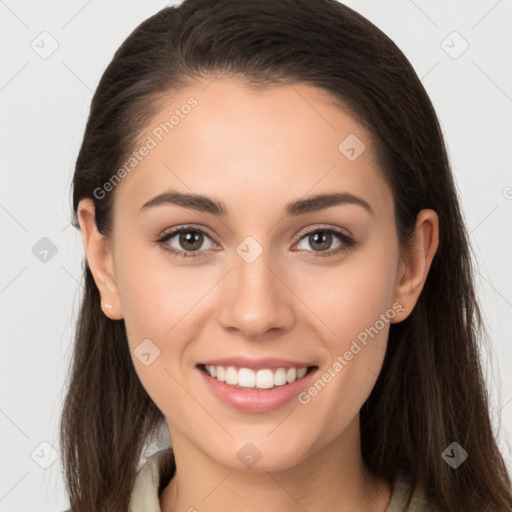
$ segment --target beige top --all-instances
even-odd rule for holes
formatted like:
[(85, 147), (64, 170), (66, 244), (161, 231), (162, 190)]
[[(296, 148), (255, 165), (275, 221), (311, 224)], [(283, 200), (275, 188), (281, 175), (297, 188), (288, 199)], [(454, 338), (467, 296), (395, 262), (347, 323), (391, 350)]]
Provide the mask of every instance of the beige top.
[[(151, 455), (137, 473), (129, 505), (129, 512), (161, 512), (159, 500), (159, 493), (168, 483), (174, 474), (175, 466), (172, 448), (166, 448)], [(433, 510), (424, 499), (420, 488), (416, 487), (413, 493), (412, 486), (402, 475), (393, 480), (391, 498), (385, 512), (429, 512)]]

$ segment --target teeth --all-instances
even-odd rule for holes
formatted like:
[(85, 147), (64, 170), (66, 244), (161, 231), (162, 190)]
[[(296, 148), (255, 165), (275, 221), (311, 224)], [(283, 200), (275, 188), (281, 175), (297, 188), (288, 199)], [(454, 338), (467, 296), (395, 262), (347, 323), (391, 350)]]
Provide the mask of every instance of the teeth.
[(238, 384), (238, 373), (234, 367), (229, 367), (226, 369), (225, 376), (225, 380), (226, 384), (234, 385)]
[[(243, 387), (256, 387), (256, 375), (254, 371), (250, 369), (245, 368), (241, 368), (238, 372), (236, 382), (233, 384), (237, 384)], [(216, 367), (211, 367), (214, 368)], [(235, 372), (236, 374), (236, 369)]]
[(286, 373), (286, 379), (288, 383), (294, 382), (297, 378), (297, 370), (294, 368), (290, 368)]
[(276, 386), (281, 386), (295, 381), (303, 377), (307, 372), (307, 367), (299, 368), (279, 368), (275, 370), (267, 369), (262, 369), (257, 371), (247, 368), (240, 368), (238, 371), (234, 366), (226, 367), (205, 365), (206, 372), (212, 377), (235, 387), (266, 389), (270, 389)]

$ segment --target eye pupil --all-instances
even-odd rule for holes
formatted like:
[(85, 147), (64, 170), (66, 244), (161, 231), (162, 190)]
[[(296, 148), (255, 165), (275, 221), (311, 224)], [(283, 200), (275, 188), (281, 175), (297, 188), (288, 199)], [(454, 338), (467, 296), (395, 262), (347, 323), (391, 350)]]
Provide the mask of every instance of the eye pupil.
[(330, 232), (324, 231), (317, 231), (309, 236), (310, 245), (314, 248), (314, 244), (311, 242), (317, 243), (320, 238), (320, 246), (316, 248), (321, 249), (327, 249), (330, 247), (332, 240), (332, 236)]

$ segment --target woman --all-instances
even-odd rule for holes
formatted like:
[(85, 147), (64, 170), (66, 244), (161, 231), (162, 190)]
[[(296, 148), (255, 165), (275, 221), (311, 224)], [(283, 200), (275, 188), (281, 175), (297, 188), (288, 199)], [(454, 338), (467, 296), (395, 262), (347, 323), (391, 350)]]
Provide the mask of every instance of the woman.
[[(142, 23), (119, 48), (96, 89), (73, 181), (74, 226), (81, 229), (86, 256), (85, 288), (76, 335), (73, 366), (62, 419), (61, 442), (72, 511), (282, 510), (421, 511), (512, 510), (511, 482), (493, 434), (478, 354), (481, 317), (474, 290), (469, 244), (439, 124), (431, 102), (409, 62), (390, 39), (361, 15), (332, 0), (239, 1), (231, 0), (187, 0), (177, 8), (166, 8)], [(163, 425), (173, 446), (154, 453), (137, 472), (142, 453)]]

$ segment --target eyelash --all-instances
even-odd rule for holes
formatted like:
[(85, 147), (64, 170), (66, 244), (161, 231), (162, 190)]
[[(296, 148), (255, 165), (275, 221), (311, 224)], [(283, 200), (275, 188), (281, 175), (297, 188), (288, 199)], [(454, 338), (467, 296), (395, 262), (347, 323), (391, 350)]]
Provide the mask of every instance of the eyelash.
[[(199, 233), (211, 239), (216, 243), (210, 235), (205, 231), (197, 227), (184, 225), (167, 232), (162, 235), (157, 241), (163, 250), (176, 256), (189, 257), (205, 257), (204, 250), (190, 251), (180, 251), (169, 246), (166, 242), (178, 234), (185, 233)], [(318, 227), (302, 233), (297, 243), (309, 235), (317, 232), (333, 234), (337, 236), (342, 242), (339, 247), (326, 251), (316, 251), (300, 250), (297, 252), (314, 252), (316, 257), (327, 257), (347, 251), (356, 245), (355, 240), (338, 230), (331, 228), (326, 228)]]

